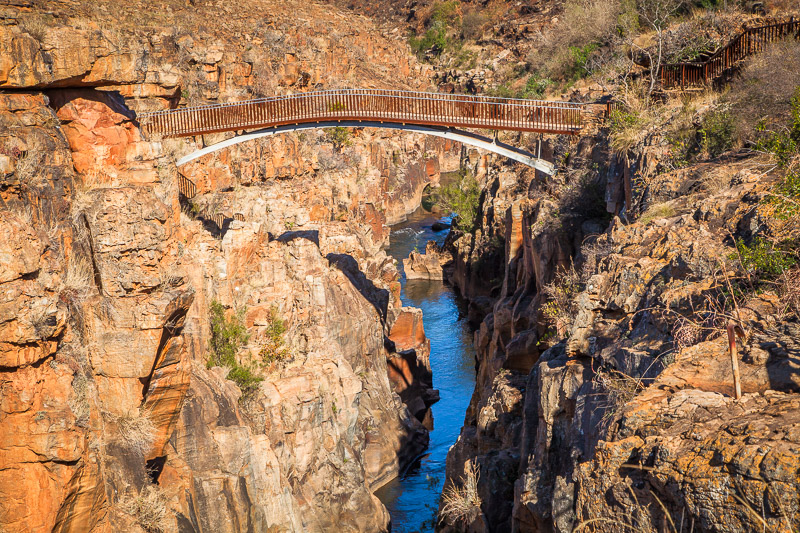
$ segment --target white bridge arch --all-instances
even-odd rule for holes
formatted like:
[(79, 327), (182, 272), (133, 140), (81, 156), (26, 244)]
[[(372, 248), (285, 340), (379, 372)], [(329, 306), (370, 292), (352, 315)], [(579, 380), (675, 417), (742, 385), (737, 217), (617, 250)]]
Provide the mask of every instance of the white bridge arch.
[(285, 125), (272, 127), (241, 134), (198, 150), (182, 157), (177, 161), (177, 165), (181, 166), (209, 154), (240, 143), (260, 138), (284, 133), (311, 129), (336, 127), (383, 128), (414, 132), (448, 139), (489, 151), (529, 166), (550, 175), (554, 173), (555, 169), (554, 165), (529, 152), (501, 142), (491, 138), (467, 131), (446, 127), (371, 121), (349, 120), (326, 121)]

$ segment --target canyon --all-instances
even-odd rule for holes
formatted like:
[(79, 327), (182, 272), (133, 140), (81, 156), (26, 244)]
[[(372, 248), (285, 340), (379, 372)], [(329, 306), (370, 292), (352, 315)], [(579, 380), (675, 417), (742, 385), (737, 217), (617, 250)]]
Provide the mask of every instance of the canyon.
[[(776, 190), (786, 167), (763, 149), (675, 162), (676, 143), (669, 133), (688, 120), (693, 132), (717, 109), (713, 96), (663, 96), (664, 123), (645, 127), (621, 149), (606, 86), (578, 80), (561, 99), (597, 104), (597, 122), (579, 136), (503, 131), (499, 140), (536, 152), (559, 169), (554, 176), (442, 138), (374, 128), (328, 128), (286, 133), (232, 146), (177, 167), (178, 158), (233, 137), (234, 131), (168, 139), (144, 132), (138, 117), (152, 111), (330, 89), (360, 88), (456, 93), (494, 90), (565, 13), (561, 2), (488, 2), (493, 18), (474, 39), (476, 68), (444, 54), (412, 53), (413, 33), (435, 25), (440, 3), (167, 0), (145, 1), (6, 0), (0, 9), (0, 289), (0, 532), (53, 531), (470, 531), (790, 531), (798, 528), (800, 496), (799, 268), (789, 261), (767, 284), (748, 263), (761, 235), (779, 236), (796, 257), (797, 216), (776, 214)], [(424, 198), (440, 198), (455, 176), (475, 181), (474, 224), (419, 213)], [(737, 398), (731, 375), (731, 349), (737, 358), (744, 396)], [(464, 19), (481, 8), (472, 2), (457, 3)]]

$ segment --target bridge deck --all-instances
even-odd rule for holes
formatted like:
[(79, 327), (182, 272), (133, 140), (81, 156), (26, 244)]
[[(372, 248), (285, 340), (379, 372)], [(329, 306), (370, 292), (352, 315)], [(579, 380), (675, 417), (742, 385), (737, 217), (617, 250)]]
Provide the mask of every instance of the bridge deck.
[(233, 103), (208, 105), (147, 113), (140, 116), (140, 122), (145, 133), (171, 137), (189, 136), (207, 133), (264, 128), (294, 124), (334, 121), (373, 121), (389, 123), (569, 134), (578, 134), (583, 127), (582, 111), (584, 105), (573, 103), (512, 99), (480, 96), (381, 90), (341, 90), (305, 93), (265, 98)]

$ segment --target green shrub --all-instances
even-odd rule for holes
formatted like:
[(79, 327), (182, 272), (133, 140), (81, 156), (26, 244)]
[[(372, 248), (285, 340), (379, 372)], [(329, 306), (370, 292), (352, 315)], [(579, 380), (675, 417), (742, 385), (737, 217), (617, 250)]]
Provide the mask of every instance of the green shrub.
[(800, 170), (795, 170), (787, 173), (785, 177), (773, 188), (772, 193), (768, 198), (769, 203), (775, 206), (775, 216), (782, 220), (787, 220), (800, 217)]
[(264, 344), (259, 353), (262, 365), (268, 365), (274, 362), (282, 361), (288, 357), (290, 351), (285, 347), (284, 334), (287, 329), (284, 320), (279, 316), (277, 307), (272, 307), (267, 318), (268, 325), (265, 331)]
[(553, 83), (551, 79), (537, 75), (539, 74), (533, 74), (527, 80), (525, 88), (522, 93), (518, 96), (522, 98), (537, 99), (541, 99), (548, 87), (550, 87)]
[(572, 59), (573, 63), (569, 68), (568, 78), (572, 81), (576, 81), (585, 77), (590, 73), (587, 67), (588, 61), (590, 57), (599, 47), (597, 43), (590, 43), (582, 46), (571, 46), (568, 48), (570, 56)]
[[(431, 50), (434, 55), (438, 55), (450, 48), (457, 48), (461, 45), (448, 37), (462, 21), (458, 14), (459, 4), (458, 0), (449, 1), (435, 4), (427, 24), (427, 28), (424, 34), (419, 38), (413, 31), (409, 36), (409, 44), (413, 52), (419, 56)], [(461, 33), (460, 29), (456, 30)]]
[(263, 379), (263, 378), (255, 374), (253, 369), (247, 366), (237, 365), (229, 371), (227, 378), (235, 382), (242, 392), (242, 399), (248, 398), (258, 389), (258, 385)]
[(508, 86), (507, 84), (503, 83), (492, 89), (487, 90), (486, 95), (501, 98), (514, 98), (516, 95)]
[(214, 299), (209, 306), (209, 311), (211, 330), (211, 338), (209, 342), (210, 357), (207, 366), (234, 366), (236, 362), (236, 356), (241, 346), (245, 345), (249, 339), (244, 322), (245, 309), (240, 309), (228, 319), (223, 305)]
[(347, 128), (338, 126), (333, 128), (325, 128), (325, 133), (327, 141), (333, 144), (334, 147), (337, 151), (352, 144), (350, 130)]
[(719, 109), (708, 113), (703, 119), (700, 132), (702, 137), (702, 145), (704, 150), (712, 157), (716, 157), (729, 150), (734, 146), (735, 124), (734, 117), (726, 110)]
[(761, 138), (756, 142), (756, 149), (762, 151), (771, 153), (777, 160), (780, 166), (786, 166), (791, 159), (800, 152), (800, 85), (795, 90), (790, 105), (790, 119), (788, 124), (776, 131), (772, 131), (768, 129), (768, 121), (764, 118), (756, 127), (756, 131), (761, 134)]
[(736, 240), (737, 253), (743, 268), (750, 274), (759, 279), (775, 279), (797, 263), (797, 259), (794, 254), (792, 242), (774, 243), (760, 237), (755, 237), (748, 246), (743, 240)]
[(442, 186), (436, 194), (436, 203), (456, 216), (452, 223), (459, 229), (469, 232), (474, 228), (478, 212), (480, 193), (480, 188), (474, 176), (468, 171), (462, 170), (454, 182)]
[(239, 309), (233, 316), (227, 317), (224, 306), (216, 300), (212, 300), (209, 309), (209, 314), (211, 330), (211, 337), (209, 341), (209, 356), (207, 362), (207, 367), (219, 366), (226, 367), (230, 369), (226, 377), (236, 383), (243, 392), (242, 398), (246, 398), (257, 389), (258, 384), (263, 378), (257, 376), (250, 367), (239, 363), (237, 355), (242, 346), (248, 342), (249, 338), (244, 322), (245, 308)]

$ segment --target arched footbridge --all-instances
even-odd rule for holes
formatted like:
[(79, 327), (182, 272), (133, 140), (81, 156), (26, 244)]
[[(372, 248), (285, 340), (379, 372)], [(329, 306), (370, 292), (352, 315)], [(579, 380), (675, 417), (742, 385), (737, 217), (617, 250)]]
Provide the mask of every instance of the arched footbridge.
[(236, 136), (197, 151), (177, 160), (179, 166), (207, 154), (244, 141), (290, 131), (338, 126), (387, 128), (411, 131), (442, 137), (494, 152), (550, 174), (554, 173), (554, 166), (536, 155), (485, 136), (466, 131), (461, 128), (533, 132), (576, 135), (584, 129), (586, 105), (577, 103), (515, 99), (481, 96), (383, 90), (336, 90), (269, 97), (239, 102), (173, 109), (139, 115), (140, 125), (147, 136), (178, 137), (230, 131), (241, 132)]

